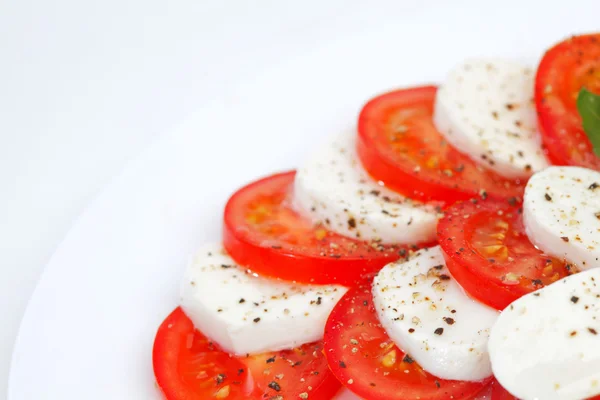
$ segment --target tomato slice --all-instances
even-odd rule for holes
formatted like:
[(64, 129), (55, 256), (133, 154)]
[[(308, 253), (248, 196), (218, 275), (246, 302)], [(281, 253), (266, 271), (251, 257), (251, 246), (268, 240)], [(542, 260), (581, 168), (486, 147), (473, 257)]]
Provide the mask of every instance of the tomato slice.
[(293, 210), (290, 198), (295, 171), (270, 176), (243, 187), (230, 198), (225, 208), (223, 241), (225, 249), (235, 261), (259, 274), (297, 282), (326, 284), (333, 283), (352, 285), (363, 276), (378, 270), (390, 262), (406, 255), (410, 247), (404, 246), (386, 245), (376, 242), (364, 242), (341, 236), (316, 225)]
[(514, 396), (501, 386), (499, 382), (498, 382), (495, 378), (491, 384), (492, 390), (491, 396), (491, 400), (520, 400)]
[(381, 326), (372, 301), (371, 286), (363, 284), (350, 289), (334, 308), (326, 324), (324, 343), (325, 352), (330, 368), (336, 377), (350, 390), (365, 400), (403, 400), (416, 399), (427, 400), (472, 399), (490, 382), (491, 378), (480, 382), (452, 381), (439, 379), (423, 370), (417, 363), (394, 344)]
[(529, 240), (525, 231), (520, 206), (514, 202), (492, 200), (480, 201), (474, 200), (455, 204), (446, 210), (445, 216), (438, 222), (438, 240), (445, 254), (447, 266), (452, 275), (457, 281), (471, 296), (492, 307), (501, 310), (520, 297), (578, 271), (576, 266), (549, 256), (537, 249)]
[(480, 195), (498, 198), (505, 198), (521, 195), (524, 189), (524, 182), (509, 180), (477, 164), (468, 157), (452, 147), (435, 128), (432, 118), (436, 87), (428, 86), (390, 92), (374, 98), (365, 105), (359, 116), (357, 150), (364, 167), (375, 179), (383, 181), (385, 185), (410, 197), (425, 201), (438, 200), (450, 203)]
[(245, 399), (298, 399), (302, 398), (319, 399), (331, 399), (341, 386), (327, 367), (327, 362), (323, 355), (321, 342), (307, 344), (295, 349), (244, 357), (235, 357), (223, 351), (194, 327), (191, 321), (180, 308), (176, 308), (165, 320), (158, 329), (153, 350), (153, 362), (155, 377), (167, 400), (195, 400), (218, 399), (236, 400)]
[(572, 37), (549, 49), (542, 59), (537, 71), (535, 89), (535, 98), (542, 138), (550, 159), (554, 164), (563, 165), (576, 165), (600, 171), (600, 158), (594, 154), (592, 145), (583, 129), (581, 118), (577, 110), (576, 101), (579, 91), (583, 86), (596, 94), (600, 94), (600, 34), (592, 34)]

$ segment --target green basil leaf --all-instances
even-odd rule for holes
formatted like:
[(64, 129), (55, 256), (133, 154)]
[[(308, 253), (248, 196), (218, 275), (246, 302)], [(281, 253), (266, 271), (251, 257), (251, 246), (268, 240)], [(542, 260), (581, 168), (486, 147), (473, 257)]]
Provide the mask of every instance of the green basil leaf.
[(600, 96), (593, 93), (582, 87), (578, 95), (577, 102), (577, 108), (583, 122), (583, 127), (594, 149), (595, 154), (600, 157)]

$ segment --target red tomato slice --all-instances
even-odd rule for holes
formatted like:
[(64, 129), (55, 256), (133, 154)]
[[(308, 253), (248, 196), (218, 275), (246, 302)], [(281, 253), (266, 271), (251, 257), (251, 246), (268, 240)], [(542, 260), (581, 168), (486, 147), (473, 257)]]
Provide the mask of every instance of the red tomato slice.
[(325, 352), (330, 368), (336, 377), (349, 389), (364, 400), (409, 400), (416, 399), (425, 400), (472, 399), (490, 382), (491, 378), (480, 382), (451, 381), (439, 379), (423, 370), (410, 356), (402, 352), (389, 338), (380, 324), (373, 305), (370, 285), (362, 285), (350, 289), (333, 310), (326, 324), (324, 343)]
[(290, 198), (295, 172), (287, 172), (265, 178), (243, 187), (230, 198), (225, 209), (223, 242), (225, 248), (235, 261), (257, 273), (286, 280), (308, 283), (335, 283), (352, 285), (363, 276), (378, 270), (386, 264), (407, 254), (408, 247), (385, 245), (374, 242), (363, 242), (338, 235), (312, 223), (291, 208)]
[(180, 308), (176, 308), (165, 320), (158, 329), (153, 350), (153, 363), (156, 380), (167, 400), (188, 400), (225, 399), (230, 400), (253, 399), (300, 399), (306, 394), (309, 399), (331, 399), (339, 389), (340, 385), (328, 368), (326, 360), (323, 355), (321, 342), (307, 344), (295, 349), (244, 357), (235, 357), (223, 351), (200, 332), (195, 330), (191, 321)]
[(499, 382), (498, 382), (495, 378), (491, 384), (492, 390), (491, 396), (491, 400), (519, 400), (519, 399), (512, 395), (501, 386)]
[(524, 183), (507, 179), (479, 165), (449, 145), (433, 125), (432, 118), (436, 87), (428, 86), (394, 91), (374, 98), (365, 105), (359, 116), (357, 151), (364, 167), (374, 178), (382, 181), (389, 187), (410, 197), (425, 201), (438, 200), (450, 203), (480, 195), (498, 198), (505, 198), (521, 195), (524, 189)]
[(576, 101), (579, 91), (583, 86), (595, 93), (600, 94), (600, 34), (592, 34), (572, 37), (556, 45), (546, 52), (538, 68), (535, 89), (535, 98), (542, 138), (550, 159), (554, 164), (583, 166), (591, 169), (600, 170), (600, 158), (594, 154), (592, 145), (583, 129), (581, 118), (577, 110)]
[(438, 222), (438, 240), (445, 254), (447, 267), (457, 281), (471, 296), (492, 307), (501, 310), (520, 297), (578, 271), (575, 266), (549, 256), (540, 251), (531, 243), (526, 235), (519, 206), (514, 202), (488, 200), (484, 201), (473, 200), (456, 204), (446, 210), (445, 216)]

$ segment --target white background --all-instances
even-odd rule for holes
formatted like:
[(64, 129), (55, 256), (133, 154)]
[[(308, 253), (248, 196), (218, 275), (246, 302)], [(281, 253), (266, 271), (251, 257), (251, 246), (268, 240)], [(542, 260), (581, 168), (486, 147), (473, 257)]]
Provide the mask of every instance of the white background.
[[(321, 32), (333, 30), (359, 4), (359, 0), (307, 1), (303, 2), (222, 0), (197, 1), (105, 0), (100, 2), (69, 0), (6, 0), (0, 4), (0, 302), (0, 398), (4, 397), (12, 347), (24, 309), (45, 264), (77, 216), (106, 183), (159, 134), (163, 133), (216, 94), (255, 74), (266, 65), (290, 56), (309, 34), (317, 42)], [(416, 2), (406, 1), (406, 8), (416, 7)], [(197, 132), (209, 139), (212, 132)]]

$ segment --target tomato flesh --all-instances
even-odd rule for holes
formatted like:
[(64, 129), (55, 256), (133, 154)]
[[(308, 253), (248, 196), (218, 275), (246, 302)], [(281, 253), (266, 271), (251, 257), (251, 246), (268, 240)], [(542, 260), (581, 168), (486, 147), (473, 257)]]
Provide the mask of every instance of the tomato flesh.
[(576, 101), (580, 89), (584, 87), (596, 94), (600, 94), (600, 34), (592, 34), (572, 37), (556, 45), (546, 52), (538, 68), (535, 89), (535, 98), (541, 132), (544, 145), (552, 162), (559, 165), (576, 165), (600, 171), (600, 158), (594, 154), (592, 145), (583, 129), (581, 118), (577, 110)]
[(304, 345), (294, 349), (243, 357), (235, 357), (223, 351), (194, 327), (191, 321), (180, 308), (176, 308), (165, 320), (158, 329), (153, 350), (153, 363), (156, 380), (167, 400), (187, 400), (226, 399), (230, 400), (253, 399), (276, 399), (280, 396), (285, 399), (297, 399), (306, 394), (313, 399), (331, 399), (339, 389), (340, 385), (328, 368), (326, 359), (323, 355), (321, 342)]
[(374, 98), (365, 105), (359, 116), (357, 150), (363, 166), (376, 179), (382, 181), (391, 188), (410, 197), (424, 201), (438, 200), (448, 204), (481, 195), (497, 198), (505, 198), (521, 195), (524, 189), (524, 182), (509, 180), (477, 164), (472, 160), (452, 147), (435, 128), (432, 119), (436, 87), (429, 86), (393, 91)]
[(438, 238), (445, 255), (447, 267), (457, 281), (471, 296), (492, 307), (501, 310), (520, 297), (559, 280), (577, 271), (576, 265), (548, 256), (539, 250), (529, 241), (523, 224), (521, 210), (518, 204), (511, 202), (492, 200), (479, 201), (475, 200), (455, 204), (446, 210), (445, 216), (438, 222)]
[(498, 382), (495, 378), (491, 384), (492, 390), (491, 396), (491, 400), (520, 400), (514, 396), (501, 386), (499, 382)]
[(393, 343), (380, 324), (372, 301), (371, 284), (357, 286), (349, 290), (332, 311), (325, 328), (324, 349), (331, 370), (341, 383), (364, 400), (402, 400), (419, 399), (423, 400), (472, 399), (488, 384), (491, 378), (480, 382), (451, 381), (439, 379), (423, 370), (419, 365)]
[(322, 226), (316, 225), (293, 210), (290, 198), (295, 172), (288, 172), (271, 176), (255, 182), (241, 189), (230, 198), (225, 209), (223, 242), (226, 250), (235, 261), (259, 274), (292, 281), (323, 284), (334, 283), (351, 285), (364, 276), (372, 273), (407, 253), (410, 248), (406, 246), (384, 245), (377, 242), (364, 242), (339, 235), (327, 230)]

